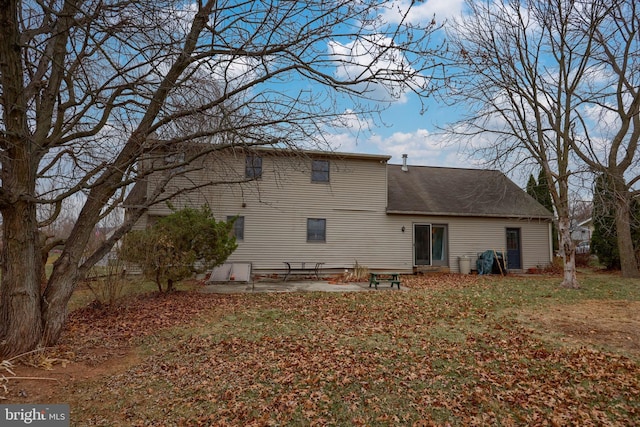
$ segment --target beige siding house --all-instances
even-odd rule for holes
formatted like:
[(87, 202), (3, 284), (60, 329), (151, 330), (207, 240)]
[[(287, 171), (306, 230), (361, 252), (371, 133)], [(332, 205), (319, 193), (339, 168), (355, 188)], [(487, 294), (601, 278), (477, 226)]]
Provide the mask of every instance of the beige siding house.
[[(167, 190), (210, 182), (235, 182), (199, 188), (171, 199), (173, 207), (209, 205), (218, 220), (237, 216), (236, 229), (238, 248), (227, 261), (251, 263), (254, 273), (282, 273), (286, 271), (286, 262), (314, 264), (320, 262), (327, 273), (352, 268), (356, 262), (375, 271), (393, 271), (408, 273), (423, 270), (459, 271), (458, 257), (471, 256), (473, 267), (478, 253), (489, 249), (508, 253), (509, 268), (516, 271), (547, 264), (551, 261), (551, 214), (501, 173), (495, 171), (392, 165), (386, 164), (391, 156), (307, 151), (294, 154), (290, 151), (256, 150), (250, 153), (238, 149), (203, 160), (201, 167), (173, 180)], [(171, 210), (164, 204), (156, 204), (137, 223), (138, 228), (145, 227), (156, 217), (169, 214)], [(139, 196), (153, 192), (158, 180), (153, 174), (134, 191)]]
[(405, 222), (411, 222), (413, 241), (413, 265), (415, 270), (428, 270), (437, 267), (447, 267), (452, 271), (458, 271), (458, 257), (468, 257), (472, 258), (472, 269), (479, 253), (489, 250), (502, 254), (506, 257), (507, 268), (512, 271), (522, 271), (532, 267), (548, 265), (552, 259), (551, 234), (552, 214), (499, 171), (434, 167), (389, 165), (387, 169), (388, 185), (388, 215), (403, 218)]

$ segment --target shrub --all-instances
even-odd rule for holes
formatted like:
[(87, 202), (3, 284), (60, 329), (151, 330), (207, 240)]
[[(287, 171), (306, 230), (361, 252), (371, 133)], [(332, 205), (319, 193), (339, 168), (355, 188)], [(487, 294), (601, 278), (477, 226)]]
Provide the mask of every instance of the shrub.
[(188, 277), (195, 272), (201, 272), (223, 263), (237, 247), (235, 239), (231, 234), (234, 221), (216, 221), (208, 207), (204, 206), (200, 209), (185, 208), (159, 220), (155, 225), (145, 230), (133, 231), (126, 236), (120, 251), (120, 256), (123, 260), (137, 264), (142, 269), (144, 276), (157, 284), (159, 291), (163, 291), (163, 282), (168, 292), (172, 290), (174, 282)]
[(114, 305), (123, 295), (126, 282), (125, 271), (123, 267), (123, 262), (118, 259), (113, 262), (109, 262), (106, 266), (102, 267), (94, 266), (87, 278), (87, 286), (99, 304), (110, 305)]

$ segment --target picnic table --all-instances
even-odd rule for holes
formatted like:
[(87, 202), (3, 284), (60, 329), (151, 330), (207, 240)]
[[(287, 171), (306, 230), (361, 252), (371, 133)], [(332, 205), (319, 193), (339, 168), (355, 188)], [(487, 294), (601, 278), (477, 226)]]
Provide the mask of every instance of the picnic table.
[(370, 288), (373, 284), (376, 290), (378, 285), (381, 281), (388, 281), (391, 285), (391, 289), (395, 284), (400, 290), (400, 282), (399, 273), (381, 273), (370, 273), (369, 286)]
[(286, 261), (282, 262), (287, 266), (287, 272), (283, 281), (287, 281), (287, 279), (292, 272), (313, 272), (316, 278), (319, 279), (319, 271), (324, 263), (325, 262), (296, 262)]

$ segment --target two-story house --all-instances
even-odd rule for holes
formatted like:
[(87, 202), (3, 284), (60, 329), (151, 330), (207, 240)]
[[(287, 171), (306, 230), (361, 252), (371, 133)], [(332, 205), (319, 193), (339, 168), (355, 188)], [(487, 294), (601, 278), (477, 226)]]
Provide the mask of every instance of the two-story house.
[[(182, 185), (204, 182), (228, 182), (181, 194), (171, 200), (174, 207), (209, 205), (218, 220), (236, 217), (235, 230), (238, 246), (227, 262), (251, 263), (254, 273), (283, 273), (286, 269), (285, 262), (322, 262), (326, 270), (340, 271), (357, 263), (375, 271), (394, 271), (405, 273), (434, 269), (455, 272), (459, 271), (458, 257), (471, 257), (474, 261), (480, 251), (493, 250), (507, 254), (508, 269), (517, 271), (548, 264), (552, 259), (551, 236), (552, 214), (498, 171), (417, 166), (388, 164), (390, 156), (382, 155), (307, 151), (299, 152), (259, 149), (253, 151), (229, 150), (202, 161), (203, 167), (169, 184), (177, 189)], [(137, 224), (137, 228), (145, 227), (157, 217), (172, 213), (167, 204), (157, 204)], [(154, 191), (156, 179), (153, 174), (134, 191), (139, 196)]]

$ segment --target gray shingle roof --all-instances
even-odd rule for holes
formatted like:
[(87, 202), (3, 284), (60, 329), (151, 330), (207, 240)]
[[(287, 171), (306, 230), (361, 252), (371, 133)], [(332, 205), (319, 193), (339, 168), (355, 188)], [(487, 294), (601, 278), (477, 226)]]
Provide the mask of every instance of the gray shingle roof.
[(408, 166), (408, 172), (403, 172), (400, 165), (388, 165), (388, 213), (441, 215), (531, 218), (552, 218), (552, 214), (544, 207), (499, 171), (419, 166)]

